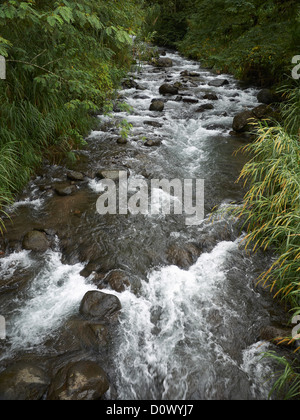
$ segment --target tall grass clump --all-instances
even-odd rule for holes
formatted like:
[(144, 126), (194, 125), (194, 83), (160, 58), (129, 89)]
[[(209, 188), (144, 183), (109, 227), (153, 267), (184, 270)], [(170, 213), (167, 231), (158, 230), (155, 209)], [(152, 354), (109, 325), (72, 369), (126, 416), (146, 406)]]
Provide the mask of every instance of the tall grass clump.
[[(108, 2), (104, 0), (63, 0), (59, 1), (31, 0), (7, 0), (0, 3), (0, 54), (6, 58), (7, 75), (6, 80), (0, 80), (0, 214), (29, 179), (44, 157), (55, 163), (65, 157), (74, 158), (73, 150), (84, 144), (84, 138), (92, 127), (92, 115), (112, 100), (121, 79), (129, 69), (132, 59), (132, 36), (141, 21), (140, 8), (136, 0), (123, 0)], [(0, 219), (0, 232), (3, 224)]]
[[(248, 191), (245, 196), (243, 206), (237, 210), (238, 216), (242, 218), (248, 234), (245, 239), (246, 247), (250, 246), (252, 250), (272, 250), (277, 259), (270, 268), (264, 272), (260, 279), (264, 286), (268, 287), (275, 297), (282, 300), (291, 314), (291, 319), (300, 314), (300, 145), (299, 120), (300, 104), (299, 100), (300, 88), (299, 84), (288, 88), (281, 89), (287, 100), (282, 107), (283, 123), (270, 122), (266, 121), (254, 124), (256, 129), (257, 137), (255, 141), (247, 145), (244, 150), (250, 157), (242, 171), (240, 177), (248, 186)], [(298, 368), (287, 367), (288, 363), (285, 359), (280, 359), (281, 364), (285, 365), (284, 371), (276, 380), (274, 390), (283, 389), (282, 384), (293, 383), (293, 397), (300, 396), (300, 368), (298, 360)], [(291, 337), (282, 338), (281, 343), (290, 344), (295, 344), (295, 340)], [(296, 348), (295, 353), (299, 352), (300, 348)]]

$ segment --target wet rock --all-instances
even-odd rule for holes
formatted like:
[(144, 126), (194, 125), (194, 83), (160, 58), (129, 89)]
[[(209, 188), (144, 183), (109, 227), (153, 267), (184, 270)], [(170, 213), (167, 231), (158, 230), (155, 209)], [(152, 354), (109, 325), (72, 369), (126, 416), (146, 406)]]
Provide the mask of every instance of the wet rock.
[(256, 117), (259, 119), (267, 118), (272, 116), (274, 114), (273, 109), (269, 106), (265, 104), (263, 104), (254, 108), (252, 111), (255, 117)]
[(216, 79), (214, 80), (213, 80), (209, 82), (209, 86), (216, 87), (222, 87), (229, 84), (229, 81), (226, 79)]
[(163, 127), (163, 124), (160, 123), (156, 121), (151, 120), (148, 120), (143, 122), (145, 125), (153, 126), (151, 127), (159, 128)]
[(198, 109), (197, 107), (196, 112), (200, 112), (198, 113), (205, 112), (206, 110), (210, 110), (214, 109), (214, 106), (211, 104), (203, 104), (205, 105), (201, 105)]
[(159, 93), (163, 95), (177, 95), (179, 91), (178, 87), (175, 86), (167, 83), (161, 85), (159, 89)]
[(139, 99), (144, 100), (149, 99), (151, 98), (147, 95), (139, 94), (137, 95), (136, 95), (132, 98), (135, 99)]
[(180, 82), (178, 81), (173, 84), (174, 87), (179, 89), (179, 90), (183, 88), (185, 86)]
[(154, 111), (161, 112), (164, 110), (164, 102), (160, 100), (155, 100), (151, 103), (150, 107), (150, 111)]
[(50, 381), (46, 373), (40, 368), (32, 364), (24, 362), (18, 362), (9, 367), (0, 374), (0, 400), (41, 400), (49, 385)]
[(252, 111), (246, 110), (247, 111), (243, 111), (235, 116), (233, 122), (233, 130), (239, 133), (247, 132), (251, 131), (251, 126), (250, 124), (252, 120), (253, 122), (254, 115)]
[(72, 171), (68, 171), (67, 175), (68, 179), (69, 179), (73, 181), (80, 181), (84, 180), (84, 175), (80, 172)]
[(124, 89), (134, 89), (132, 88), (138, 89), (139, 86), (137, 82), (132, 78), (127, 78), (129, 79), (125, 79), (122, 83), (123, 90)]
[(79, 362), (69, 363), (58, 371), (53, 380), (50, 386), (47, 400), (74, 400), (81, 401), (98, 400), (102, 398), (109, 388), (109, 384), (107, 376), (103, 369), (97, 364), (91, 361), (81, 361)]
[[(277, 344), (283, 339), (289, 337), (291, 337), (291, 329), (275, 327), (276, 326), (265, 326), (267, 327), (262, 328), (260, 332), (260, 339), (264, 341), (269, 341)], [(283, 344), (283, 345), (287, 346), (287, 343)]]
[(187, 269), (193, 265), (196, 262), (202, 251), (195, 245), (191, 243), (183, 245), (185, 246), (180, 246), (176, 244), (170, 246), (167, 252), (167, 259), (170, 264), (175, 265), (182, 269)]
[(182, 100), (184, 103), (196, 104), (200, 101), (198, 99), (190, 97), (183, 97)]
[(160, 58), (152, 60), (152, 64), (156, 67), (161, 68), (166, 68), (171, 67), (173, 66), (173, 62), (172, 59), (165, 57), (160, 57)]
[(25, 236), (23, 240), (22, 245), (23, 249), (32, 251), (37, 252), (44, 252), (49, 249), (50, 245), (50, 242), (48, 241), (46, 233), (34, 230), (35, 231), (28, 232)]
[(182, 75), (180, 76), (187, 77), (199, 77), (200, 75), (200, 73), (190, 71), (186, 70), (182, 71), (180, 74)]
[(203, 97), (203, 99), (212, 100), (217, 100), (219, 99), (217, 95), (212, 93), (207, 93), (209, 94), (205, 94)]
[(127, 144), (128, 140), (124, 137), (120, 137), (117, 139), (117, 143), (121, 145)]
[(108, 284), (111, 288), (112, 289), (118, 292), (123, 292), (127, 289), (126, 288), (130, 287), (130, 283), (129, 279), (125, 273), (121, 271), (113, 271), (109, 273), (109, 274), (105, 276), (103, 280), (103, 284)]
[(85, 294), (82, 300), (79, 311), (81, 315), (91, 319), (105, 320), (117, 314), (121, 309), (121, 304), (119, 300), (116, 296), (109, 294), (103, 293), (99, 291), (90, 291)]
[(269, 105), (280, 101), (280, 97), (273, 92), (272, 90), (268, 89), (263, 89), (258, 93), (257, 98), (260, 103), (261, 103)]
[(109, 341), (109, 334), (107, 326), (100, 322), (87, 321), (80, 319), (72, 319), (67, 322), (62, 330), (55, 346), (56, 350), (62, 353), (72, 352), (84, 350), (90, 350), (99, 351), (101, 347), (105, 347)]
[(77, 189), (75, 185), (67, 185), (64, 184), (60, 185), (56, 185), (54, 188), (55, 192), (60, 196), (69, 196), (73, 194)]
[(161, 141), (162, 140), (158, 139), (152, 138), (154, 139), (147, 139), (144, 143), (145, 146), (150, 147), (157, 147), (161, 145)]

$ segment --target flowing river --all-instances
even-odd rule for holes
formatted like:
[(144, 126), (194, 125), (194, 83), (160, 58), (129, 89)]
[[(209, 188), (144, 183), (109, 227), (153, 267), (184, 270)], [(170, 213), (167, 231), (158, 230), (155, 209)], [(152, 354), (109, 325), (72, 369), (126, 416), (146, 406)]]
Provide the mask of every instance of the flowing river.
[[(37, 364), (49, 372), (72, 360), (81, 360), (87, 356), (100, 362), (109, 376), (111, 387), (105, 398), (124, 400), (132, 399), (161, 400), (267, 399), (271, 386), (268, 380), (275, 369), (270, 359), (261, 359), (261, 354), (273, 346), (260, 340), (260, 329), (283, 320), (284, 316), (269, 294), (256, 286), (257, 278), (272, 262), (272, 255), (258, 253), (252, 256), (243, 249), (243, 237), (236, 220), (228, 214), (211, 219), (210, 214), (214, 207), (228, 208), (229, 204), (240, 205), (245, 190), (236, 181), (247, 157), (233, 152), (246, 143), (247, 138), (231, 134), (233, 117), (244, 108), (258, 106), (255, 87), (245, 87), (226, 74), (228, 84), (218, 87), (210, 86), (211, 81), (224, 79), (173, 52), (168, 52), (166, 56), (174, 62), (171, 68), (158, 68), (146, 63), (132, 76), (137, 84), (132, 84), (120, 92), (123, 101), (132, 107), (131, 112), (117, 106), (109, 116), (98, 115), (98, 127), (90, 133), (85, 148), (77, 153), (78, 160), (73, 169), (86, 175), (81, 181), (67, 180), (65, 165), (45, 165), (40, 174), (31, 182), (10, 211), (13, 224), (8, 223), (7, 233), (1, 245), (0, 274), (0, 314), (6, 319), (7, 339), (0, 341), (0, 371), (20, 360)], [(174, 179), (203, 179), (205, 183), (205, 218), (199, 225), (187, 226), (185, 215), (165, 214), (158, 199), (155, 214), (99, 215), (96, 210), (96, 202), (102, 190), (102, 181), (95, 175), (99, 169), (128, 171), (129, 180)], [(76, 343), (66, 335), (78, 314), (80, 302), (86, 292), (97, 289), (97, 284), (112, 273), (119, 273), (129, 279), (124, 291), (113, 290), (106, 284), (103, 291), (117, 296), (123, 306), (118, 321), (109, 332), (109, 343), (92, 350)], [(25, 234), (33, 229), (45, 231), (52, 247), (41, 254), (22, 249), (22, 240)], [(166, 83), (181, 82), (179, 95), (161, 97), (158, 87)], [(126, 144), (118, 144), (119, 130), (123, 120), (132, 125)], [(164, 99), (164, 110), (160, 112), (148, 110), (154, 98)], [(65, 185), (73, 187), (73, 194), (60, 196), (54, 188)]]

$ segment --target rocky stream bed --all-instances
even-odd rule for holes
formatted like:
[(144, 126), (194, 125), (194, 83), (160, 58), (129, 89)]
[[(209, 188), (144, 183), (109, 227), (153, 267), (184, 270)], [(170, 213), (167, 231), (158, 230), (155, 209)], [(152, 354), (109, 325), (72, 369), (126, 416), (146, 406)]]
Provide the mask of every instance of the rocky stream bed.
[[(215, 206), (226, 208), (230, 203), (240, 205), (245, 190), (235, 182), (247, 157), (233, 152), (251, 139), (245, 132), (252, 117), (260, 119), (274, 112), (270, 92), (243, 85), (228, 75), (217, 75), (169, 50), (166, 55), (152, 63), (146, 63), (126, 79), (113, 112), (108, 116), (98, 115), (98, 129), (91, 132), (83, 149), (76, 152), (76, 164), (50, 165), (46, 162), (9, 211), (12, 222), (7, 220), (7, 232), (0, 241), (0, 313), (6, 320), (6, 339), (0, 341), (0, 399), (52, 400), (143, 399), (152, 400), (201, 399), (267, 399), (272, 383), (266, 381), (275, 370), (273, 362), (260, 356), (262, 352), (271, 349), (284, 353), (268, 341), (288, 322), (284, 311), (261, 286), (256, 286), (258, 275), (271, 264), (273, 256), (267, 253), (248, 254), (242, 247), (243, 234), (229, 213), (212, 221), (209, 216)], [(127, 172), (129, 179), (205, 179), (205, 218), (200, 226), (186, 226), (183, 215), (164, 215), (158, 207), (157, 215), (98, 215), (96, 205), (103, 179), (117, 180), (120, 171)], [(132, 126), (128, 136), (119, 135), (124, 120)], [(124, 101), (133, 108), (130, 113), (121, 106)]]

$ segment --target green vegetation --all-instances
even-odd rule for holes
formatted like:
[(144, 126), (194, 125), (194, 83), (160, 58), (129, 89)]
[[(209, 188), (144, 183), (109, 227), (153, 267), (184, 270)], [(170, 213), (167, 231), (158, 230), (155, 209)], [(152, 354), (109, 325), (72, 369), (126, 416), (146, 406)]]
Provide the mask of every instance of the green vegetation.
[(299, 53), (298, 49), (300, 44), (299, 17), (299, 2), (295, 0), (252, 0), (248, 1), (236, 0), (198, 0), (194, 1), (172, 0), (150, 0), (146, 19), (148, 31), (156, 31), (156, 42), (169, 46), (176, 47), (185, 55), (201, 61), (204, 66), (213, 67), (218, 71), (232, 73), (238, 78), (255, 82), (266, 86), (279, 82), (290, 72), (291, 58)]
[(137, 0), (76, 0), (47, 1), (43, 0), (7, 0), (0, 5), (0, 54), (6, 57), (7, 69), (7, 80), (0, 80), (0, 208), (11, 200), (16, 192), (22, 188), (45, 155), (52, 161), (58, 161), (63, 156), (74, 158), (71, 150), (82, 145), (84, 137), (89, 131), (93, 122), (91, 115), (93, 111), (108, 106), (116, 88), (131, 64), (132, 44), (131, 36), (139, 23), (140, 16)]
[[(250, 159), (243, 169), (240, 178), (245, 180), (250, 187), (244, 198), (244, 206), (237, 211), (237, 215), (243, 218), (247, 227), (246, 246), (251, 245), (252, 249), (273, 250), (278, 259), (273, 264), (262, 276), (260, 280), (277, 297), (283, 300), (291, 314), (291, 319), (300, 314), (300, 285), (299, 281), (300, 265), (300, 156), (299, 117), (300, 110), (299, 102), (300, 88), (299, 84), (292, 89), (284, 88), (287, 101), (282, 107), (283, 123), (266, 121), (256, 125), (257, 139), (243, 149), (249, 154)], [(284, 358), (279, 360), (285, 367), (283, 374), (277, 379), (274, 390), (282, 391), (284, 383), (290, 385), (287, 395), (293, 392), (293, 397), (300, 397), (300, 377), (299, 368), (293, 369)], [(280, 343), (294, 344), (295, 340), (291, 336), (282, 339)], [(296, 353), (300, 350), (298, 347)]]

